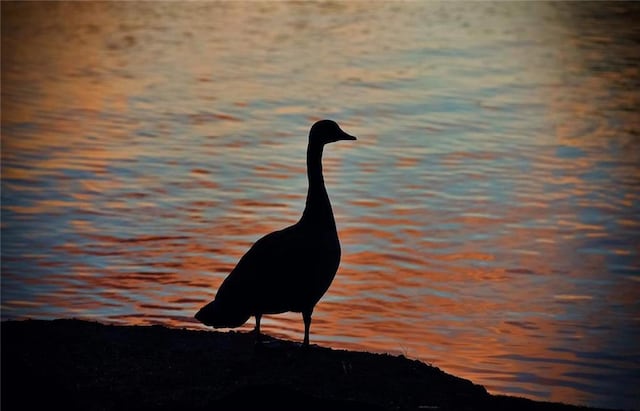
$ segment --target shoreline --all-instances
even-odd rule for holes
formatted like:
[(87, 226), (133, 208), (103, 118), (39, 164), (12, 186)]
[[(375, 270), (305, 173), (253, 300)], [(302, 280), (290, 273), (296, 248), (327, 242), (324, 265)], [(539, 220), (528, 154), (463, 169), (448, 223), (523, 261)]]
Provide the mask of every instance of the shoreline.
[(401, 356), (327, 348), (313, 345), (306, 349), (294, 342), (265, 336), (265, 343), (256, 346), (252, 333), (207, 331), (168, 328), (163, 326), (120, 326), (70, 319), (3, 321), (0, 328), (2, 340), (2, 410), (55, 408), (91, 410), (143, 409), (148, 410), (239, 410), (259, 407), (264, 410), (325, 409), (374, 410), (554, 410), (561, 411), (602, 409), (556, 403), (535, 401), (524, 398), (489, 394), (483, 386), (446, 373), (435, 367)]

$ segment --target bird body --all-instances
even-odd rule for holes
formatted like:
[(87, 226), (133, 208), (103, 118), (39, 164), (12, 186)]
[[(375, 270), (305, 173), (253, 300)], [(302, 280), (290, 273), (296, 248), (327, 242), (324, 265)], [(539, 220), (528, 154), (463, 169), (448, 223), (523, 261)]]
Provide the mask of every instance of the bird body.
[(216, 328), (232, 328), (242, 325), (252, 316), (256, 316), (256, 330), (259, 336), (260, 317), (264, 314), (276, 314), (290, 311), (302, 313), (305, 325), (305, 345), (309, 344), (309, 328), (314, 307), (328, 289), (338, 269), (341, 252), (335, 221), (323, 178), (321, 161), (324, 144), (340, 140), (355, 140), (354, 136), (344, 133), (334, 121), (323, 120), (314, 124), (310, 132), (307, 153), (307, 171), (309, 184), (305, 209), (299, 221), (293, 225), (266, 235), (258, 240), (240, 260), (218, 289), (215, 299), (200, 310), (195, 317), (206, 325)]

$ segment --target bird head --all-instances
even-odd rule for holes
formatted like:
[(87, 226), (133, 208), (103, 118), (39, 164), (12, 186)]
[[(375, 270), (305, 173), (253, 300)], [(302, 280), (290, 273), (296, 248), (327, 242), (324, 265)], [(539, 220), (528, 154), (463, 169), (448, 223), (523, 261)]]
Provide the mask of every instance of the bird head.
[(341, 129), (336, 122), (329, 120), (320, 120), (311, 127), (309, 138), (310, 142), (320, 142), (322, 145), (342, 140), (356, 140), (356, 137), (348, 134)]

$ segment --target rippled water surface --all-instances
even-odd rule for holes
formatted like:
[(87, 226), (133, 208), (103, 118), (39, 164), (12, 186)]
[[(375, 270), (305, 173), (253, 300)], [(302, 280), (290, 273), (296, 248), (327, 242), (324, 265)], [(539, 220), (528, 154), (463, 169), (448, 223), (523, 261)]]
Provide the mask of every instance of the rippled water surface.
[[(202, 329), (191, 316), (209, 299), (243, 253), (261, 236), (298, 220), (306, 196), (305, 155), (307, 130), (316, 119), (331, 117), (360, 140), (333, 144), (325, 149), (324, 172), (343, 247), (342, 263), (333, 285), (315, 309), (311, 340), (322, 345), (404, 354), (486, 386), (491, 392), (598, 406), (640, 408), (640, 116), (639, 5), (628, 3), (108, 3), (2, 3), (2, 319), (75, 317), (124, 324), (157, 324)], [(263, 330), (272, 335), (301, 340), (303, 327), (298, 313), (266, 317)]]

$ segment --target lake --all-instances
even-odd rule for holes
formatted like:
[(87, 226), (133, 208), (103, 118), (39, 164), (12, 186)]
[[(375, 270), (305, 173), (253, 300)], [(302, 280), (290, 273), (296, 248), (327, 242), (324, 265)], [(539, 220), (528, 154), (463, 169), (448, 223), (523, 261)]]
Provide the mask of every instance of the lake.
[[(315, 309), (310, 341), (326, 346), (406, 355), (483, 385), (492, 393), (594, 406), (640, 409), (640, 92), (640, 4), (632, 3), (242, 2), (2, 3), (2, 319), (73, 317), (117, 324), (156, 324), (206, 330), (192, 315), (213, 297), (218, 286), (251, 244), (263, 235), (298, 221), (306, 198), (305, 152), (309, 127), (320, 118), (332, 118), (359, 141), (335, 143), (325, 148), (324, 173), (342, 244), (342, 262), (332, 286)], [(262, 328), (267, 334), (302, 341), (303, 325), (299, 313), (264, 317)]]

